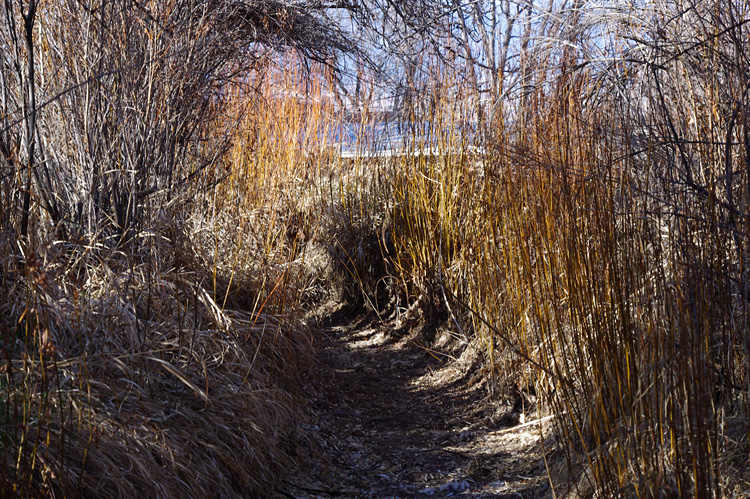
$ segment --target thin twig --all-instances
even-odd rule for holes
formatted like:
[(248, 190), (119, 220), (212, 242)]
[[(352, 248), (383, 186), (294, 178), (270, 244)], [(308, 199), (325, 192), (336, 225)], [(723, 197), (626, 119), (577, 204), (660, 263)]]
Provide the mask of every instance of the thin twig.
[(559, 415), (566, 414), (564, 413), (550, 415), (531, 421), (495, 432), (492, 434), (498, 435), (503, 434), (510, 433), (535, 425), (540, 424), (556, 417)]

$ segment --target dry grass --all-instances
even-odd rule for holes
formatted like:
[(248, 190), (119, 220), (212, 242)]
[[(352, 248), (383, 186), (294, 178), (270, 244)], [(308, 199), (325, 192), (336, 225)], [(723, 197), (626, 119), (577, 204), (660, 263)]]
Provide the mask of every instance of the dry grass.
[[(544, 410), (553, 414), (569, 476), (553, 476), (559, 494), (651, 497), (740, 495), (748, 490), (749, 377), (748, 294), (748, 156), (746, 26), (711, 10), (692, 6), (674, 23), (651, 30), (653, 19), (633, 19), (624, 37), (611, 66), (599, 67), (586, 58), (599, 47), (576, 31), (557, 49), (545, 43), (525, 54), (531, 82), (470, 144), (465, 125), (477, 100), (455, 98), (463, 83), (446, 70), (428, 91), (430, 102), (403, 119), (430, 124), (415, 127), (411, 154), (386, 158), (341, 158), (326, 145), (322, 131), (342, 119), (324, 69), (300, 70), (292, 58), (243, 69), (233, 84), (203, 87), (177, 64), (149, 65), (151, 74), (108, 74), (101, 84), (129, 91), (69, 92), (39, 125), (45, 154), (35, 179), (27, 240), (19, 238), (24, 162), (14, 159), (3, 179), (0, 292), (9, 298), (2, 302), (2, 489), (21, 495), (103, 496), (264, 495), (294, 464), (294, 430), (303, 409), (298, 383), (313, 342), (301, 319), (305, 310), (338, 293), (381, 312), (398, 313), (417, 302), (431, 321), (451, 320), (457, 335), (482, 347), (491, 388), (534, 387)], [(70, 78), (85, 79), (72, 42), (43, 64), (49, 95)], [(41, 34), (50, 45), (83, 35), (74, 31), (55, 34), (53, 22)], [(142, 46), (171, 50), (172, 44), (145, 30)], [(210, 18), (195, 19), (192, 34), (206, 31)], [(18, 148), (24, 139), (21, 132), (2, 141)], [(196, 52), (206, 65), (220, 52)], [(653, 4), (654, 12), (670, 13), (671, 5)], [(539, 40), (558, 36), (550, 24)], [(436, 153), (419, 153), (425, 142), (434, 145)], [(178, 94), (191, 104), (168, 102)]]
[[(171, 497), (201, 493), (207, 496), (262, 493), (290, 462), (283, 445), (289, 445), (298, 411), (295, 397), (298, 373), (305, 368), (310, 338), (296, 322), (277, 316), (221, 309), (201, 284), (196, 272), (148, 264), (133, 265), (133, 258), (113, 256), (75, 276), (48, 255), (32, 269), (35, 289), (11, 288), (5, 291), (33, 299), (33, 304), (21, 299), (6, 303), (4, 331), (4, 445), (15, 451), (5, 454), (4, 474), (6, 486), (12, 485), (21, 496), (43, 492), (72, 496), (81, 493), (105, 497), (135, 497), (149, 490), (154, 496)], [(18, 319), (17, 307), (24, 307), (25, 316)]]
[[(28, 239), (21, 235), (23, 176), (15, 157), (4, 157), (19, 174), (3, 173), (0, 291), (7, 297), (0, 306), (3, 360), (0, 402), (2, 457), (0, 488), (3, 496), (108, 497), (223, 497), (272, 495), (275, 485), (295, 467), (295, 434), (304, 404), (298, 379), (308, 370), (312, 339), (301, 320), (301, 299), (318, 299), (327, 257), (306, 248), (304, 208), (286, 189), (297, 182), (302, 156), (272, 156), (281, 151), (296, 151), (286, 141), (243, 148), (254, 127), (272, 126), (271, 117), (246, 106), (270, 108), (267, 99), (218, 97), (231, 76), (244, 72), (255, 86), (268, 64), (258, 58), (236, 64), (239, 48), (205, 36), (218, 24), (224, 37), (248, 35), (248, 13), (269, 19), (278, 13), (267, 5), (237, 3), (203, 11), (168, 3), (154, 19), (146, 9), (121, 4), (110, 26), (101, 25), (98, 13), (72, 4), (46, 9), (40, 22), (41, 90), (47, 97), (65, 89), (45, 110), (37, 128), (42, 144), (28, 220)], [(3, 130), (1, 145), (17, 145), (24, 141), (21, 127)], [(298, 129), (291, 104), (283, 113), (287, 132)], [(251, 37), (284, 35), (288, 42), (296, 32), (252, 31)], [(8, 24), (3, 24), (2, 43), (11, 44)], [(209, 68), (216, 80), (196, 77)], [(120, 68), (121, 60), (136, 60), (132, 68)], [(101, 73), (88, 81), (91, 66)], [(2, 114), (4, 127), (13, 116)]]
[[(746, 130), (736, 119), (746, 97), (730, 105), (714, 96), (729, 97), (719, 80), (744, 89), (745, 72), (727, 62), (718, 81), (707, 78), (690, 51), (675, 54), (670, 45), (662, 56), (669, 62), (654, 75), (636, 65), (632, 70), (632, 87), (623, 92), (611, 75), (583, 67), (564, 74), (555, 64), (572, 67), (578, 63), (564, 50), (548, 57), (533, 76), (540, 82), (526, 97), (525, 119), (505, 122), (501, 133), (484, 143), (485, 154), (475, 154), (449, 133), (460, 129), (454, 101), (447, 100), (427, 119), (443, 151), (432, 157), (411, 154), (390, 163), (371, 161), (371, 171), (388, 171), (391, 183), (367, 199), (385, 199), (388, 210), (383, 222), (395, 252), (383, 250), (399, 292), (408, 303), (420, 302), (430, 318), (453, 316), (459, 329), (484, 346), (486, 360), (500, 386), (533, 386), (548, 411), (562, 416), (555, 419), (570, 477), (553, 477), (561, 494), (667, 497), (675, 496), (720, 497), (744, 493), (750, 484), (747, 465), (749, 419), (746, 245)], [(739, 39), (709, 45), (718, 30), (692, 31), (683, 28), (701, 56), (727, 61)], [(648, 95), (648, 108), (633, 106), (632, 95)], [(359, 211), (370, 213), (370, 205), (361, 201)]]

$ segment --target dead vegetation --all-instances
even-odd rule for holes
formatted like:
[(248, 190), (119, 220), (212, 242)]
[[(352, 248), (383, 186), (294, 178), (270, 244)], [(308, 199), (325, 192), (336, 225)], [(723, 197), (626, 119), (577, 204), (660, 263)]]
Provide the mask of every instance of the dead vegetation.
[(301, 251), (304, 241), (287, 237), (289, 223), (281, 200), (250, 199), (241, 216), (228, 208), (235, 203), (228, 152), (246, 107), (227, 108), (227, 90), (234, 87), (253, 93), (251, 84), (238, 85), (250, 71), (262, 71), (271, 53), (293, 44), (306, 58), (330, 58), (348, 47), (321, 11), (281, 2), (42, 2), (4, 2), (0, 30), (0, 147), (2, 163), (0, 292), (5, 296), (0, 305), (3, 360), (0, 403), (2, 496), (99, 497), (220, 497), (269, 495), (281, 476), (294, 466), (292, 436), (300, 415), (299, 375), (309, 369), (310, 334), (300, 322), (299, 303), (311, 278), (313, 258)]
[[(358, 303), (382, 319), (415, 313), (420, 319), (404, 329), (428, 347), (442, 341), (476, 353), (481, 383), (487, 392), (553, 416), (557, 457), (550, 482), (557, 495), (722, 497), (747, 493), (748, 486), (748, 242), (750, 177), (748, 111), (748, 2), (650, 2), (646, 5), (537, 5), (525, 2), (473, 2), (473, 8), (420, 2), (351, 5), (354, 19), (378, 19), (384, 30), (368, 34), (398, 41), (399, 78), (395, 112), (378, 112), (374, 55), (348, 41), (319, 2), (168, 1), (158, 5), (128, 1), (40, 3), (5, 1), (0, 37), (0, 176), (0, 323), (3, 361), (0, 402), (3, 491), (9, 495), (92, 496), (271, 495), (295, 463), (295, 433), (305, 415), (300, 382), (316, 340), (303, 315), (332, 297)], [(399, 154), (343, 157), (328, 142), (328, 131), (352, 116), (371, 127), (386, 114), (401, 119), (407, 138)], [(336, 72), (337, 54), (360, 48), (355, 67)]]

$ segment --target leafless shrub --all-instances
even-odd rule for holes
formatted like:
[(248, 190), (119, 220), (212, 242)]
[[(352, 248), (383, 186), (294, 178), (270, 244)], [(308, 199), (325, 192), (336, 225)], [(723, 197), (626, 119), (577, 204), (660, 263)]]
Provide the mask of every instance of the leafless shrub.
[[(273, 54), (287, 49), (329, 64), (352, 46), (327, 18), (324, 6), (292, 2), (215, 0), (177, 0), (151, 4), (128, 0), (43, 3), (4, 1), (0, 29), (0, 208), (1, 288), (10, 298), (2, 303), (2, 446), (2, 491), (21, 495), (180, 496), (201, 493), (207, 496), (264, 495), (288, 465), (297, 410), (297, 376), (305, 367), (309, 342), (296, 308), (300, 293), (293, 287), (306, 279), (293, 250), (268, 239), (244, 261), (227, 266), (218, 253), (206, 258), (219, 239), (250, 241), (249, 231), (225, 234), (217, 217), (203, 211), (229, 173), (227, 157), (244, 113), (227, 110), (229, 89), (240, 86), (257, 92), (258, 75)], [(213, 231), (209, 239), (191, 229)]]

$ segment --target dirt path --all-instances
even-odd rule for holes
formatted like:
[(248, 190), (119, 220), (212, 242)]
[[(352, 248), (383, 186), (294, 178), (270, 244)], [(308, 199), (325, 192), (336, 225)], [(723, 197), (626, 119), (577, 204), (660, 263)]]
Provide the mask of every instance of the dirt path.
[(457, 497), (487, 498), (541, 497), (548, 493), (538, 425), (520, 426), (510, 405), (487, 402), (485, 389), (470, 381), (472, 350), (465, 350), (458, 360), (439, 347), (427, 349), (407, 327), (397, 322), (385, 326), (376, 320), (356, 315), (350, 310), (339, 309), (319, 329), (314, 391), (313, 408), (318, 420), (301, 428), (302, 439), (308, 441), (311, 465), (304, 475), (291, 478), (281, 496), (302, 499), (341, 497), (350, 498), (388, 498)]

